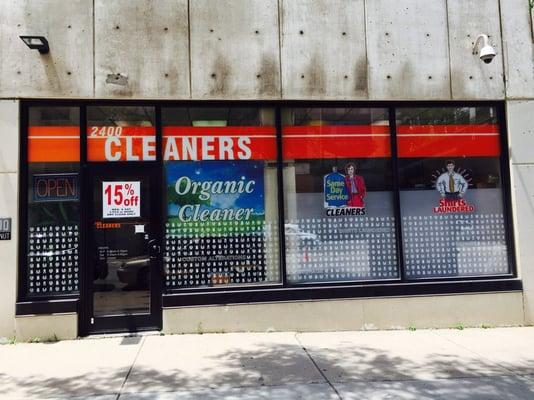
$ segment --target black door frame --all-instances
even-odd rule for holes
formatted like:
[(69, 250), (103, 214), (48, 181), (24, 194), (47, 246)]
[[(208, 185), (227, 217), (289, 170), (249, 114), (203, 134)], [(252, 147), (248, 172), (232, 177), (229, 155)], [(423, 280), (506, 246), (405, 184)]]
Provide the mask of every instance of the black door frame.
[[(90, 193), (90, 175), (92, 167), (97, 165), (103, 168), (125, 168), (134, 170), (153, 169), (153, 180), (152, 184), (153, 209), (151, 217), (155, 226), (154, 233), (157, 245), (162, 249), (164, 233), (163, 212), (166, 208), (165, 197), (160, 195), (163, 191), (164, 183), (162, 152), (161, 109), (154, 102), (130, 101), (126, 102), (114, 101), (101, 102), (103, 103), (85, 102), (80, 103), (80, 169), (81, 187), (80, 194), (81, 204), (80, 239), (81, 243), (80, 254), (81, 263), (80, 276), (80, 289), (78, 309), (78, 329), (80, 337), (95, 333), (128, 332), (134, 332), (146, 330), (162, 330), (163, 264), (163, 254), (161, 250), (151, 278), (151, 300), (150, 307), (152, 319), (150, 324), (145, 324), (134, 317), (131, 325), (126, 326), (119, 324), (100, 328), (91, 324), (92, 312), (91, 305), (93, 296), (92, 291), (93, 280), (88, 271), (87, 254), (90, 248), (87, 244), (89, 229), (88, 225)], [(87, 157), (87, 108), (95, 104), (107, 106), (137, 106), (154, 107), (155, 117), (156, 161), (120, 162), (88, 162)]]
[(83, 280), (85, 284), (82, 291), (81, 300), (81, 305), (85, 312), (81, 316), (84, 334), (120, 332), (134, 332), (146, 330), (161, 330), (162, 318), (162, 309), (161, 305), (162, 293), (162, 254), (160, 250), (153, 253), (154, 258), (150, 270), (150, 310), (148, 314), (137, 313), (124, 315), (94, 317), (94, 294), (93, 290), (94, 272), (93, 264), (89, 261), (92, 257), (93, 246), (91, 242), (93, 226), (88, 225), (94, 212), (92, 201), (93, 185), (98, 179), (109, 175), (111, 181), (116, 176), (130, 176), (134, 178), (137, 174), (147, 176), (151, 183), (150, 190), (150, 240), (154, 240), (157, 247), (161, 250), (162, 240), (161, 232), (162, 220), (162, 209), (159, 201), (161, 190), (160, 169), (158, 164), (153, 162), (117, 162), (111, 169), (108, 163), (94, 163), (86, 165), (84, 169), (86, 179), (84, 183), (86, 196), (83, 206), (87, 217), (84, 233), (87, 240), (83, 257), (84, 267), (82, 272), (84, 276)]

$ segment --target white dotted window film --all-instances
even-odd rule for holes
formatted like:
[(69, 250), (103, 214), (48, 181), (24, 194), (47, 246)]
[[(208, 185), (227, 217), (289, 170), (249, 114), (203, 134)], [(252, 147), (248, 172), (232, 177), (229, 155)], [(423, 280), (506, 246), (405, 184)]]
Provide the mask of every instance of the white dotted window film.
[(165, 249), (165, 266), (167, 275), (166, 284), (168, 289), (195, 287), (211, 287), (223, 285), (271, 283), (280, 281), (279, 263), (278, 232), (276, 225), (260, 221), (233, 221), (228, 223), (214, 222), (195, 222), (187, 224), (175, 222), (166, 222)]
[[(375, 217), (360, 216), (352, 218), (316, 218), (288, 220), (286, 224), (286, 256), (288, 280), (294, 282), (357, 281), (362, 280), (396, 279), (398, 275), (395, 234), (395, 221), (393, 216)], [(298, 226), (298, 231), (294, 228)]]

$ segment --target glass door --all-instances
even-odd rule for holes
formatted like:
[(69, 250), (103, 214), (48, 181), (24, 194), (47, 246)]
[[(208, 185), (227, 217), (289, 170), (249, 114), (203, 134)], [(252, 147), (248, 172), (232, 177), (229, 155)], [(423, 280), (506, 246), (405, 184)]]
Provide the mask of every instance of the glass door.
[(87, 322), (88, 332), (119, 332), (158, 329), (161, 323), (161, 263), (160, 246), (158, 230), (160, 226), (159, 208), (157, 203), (159, 187), (157, 169), (146, 164), (140, 165), (131, 163), (127, 165), (89, 165), (89, 192), (90, 193), (87, 256), (87, 280), (89, 284)]

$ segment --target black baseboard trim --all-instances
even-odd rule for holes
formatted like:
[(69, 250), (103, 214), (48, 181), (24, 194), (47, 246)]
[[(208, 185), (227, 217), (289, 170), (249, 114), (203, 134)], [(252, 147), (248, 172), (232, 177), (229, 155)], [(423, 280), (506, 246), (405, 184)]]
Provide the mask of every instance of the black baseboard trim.
[(71, 299), (54, 299), (48, 300), (28, 301), (16, 302), (16, 316), (33, 315), (39, 315), (61, 313), (76, 313), (78, 310), (78, 304), (79, 300), (76, 298)]
[(393, 297), (427, 295), (440, 295), (518, 291), (522, 291), (522, 282), (518, 279), (508, 279), (506, 280), (486, 280), (443, 282), (402, 283), (383, 285), (364, 285), (286, 288), (268, 288), (252, 290), (212, 291), (208, 292), (168, 293), (163, 295), (163, 308), (190, 306), (251, 303), (286, 301), (341, 299), (371, 297)]

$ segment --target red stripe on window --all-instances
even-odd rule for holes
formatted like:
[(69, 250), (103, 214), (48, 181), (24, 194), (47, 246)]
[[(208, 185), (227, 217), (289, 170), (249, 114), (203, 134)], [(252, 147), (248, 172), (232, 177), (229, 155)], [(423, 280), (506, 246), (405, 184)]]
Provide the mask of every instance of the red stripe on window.
[(353, 157), (362, 158), (387, 157), (391, 156), (389, 127), (381, 125), (339, 125), (335, 126), (285, 126), (282, 131), (283, 143), (283, 159), (317, 159), (340, 158), (349, 158)]
[(397, 127), (398, 156), (402, 158), (437, 157), (480, 157), (484, 156), (489, 157), (496, 157), (500, 155), (500, 142), (498, 126), (491, 124), (484, 124), (480, 125), (422, 125), (412, 126), (402, 125)]

